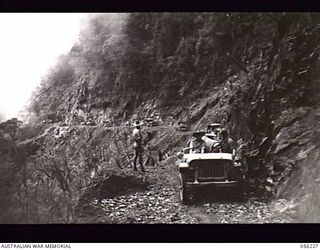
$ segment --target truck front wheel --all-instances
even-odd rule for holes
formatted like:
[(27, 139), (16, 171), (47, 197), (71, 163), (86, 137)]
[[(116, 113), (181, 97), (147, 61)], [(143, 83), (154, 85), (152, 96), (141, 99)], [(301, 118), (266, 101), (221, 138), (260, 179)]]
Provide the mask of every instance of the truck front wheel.
[(180, 199), (183, 204), (190, 204), (190, 200), (187, 188), (186, 181), (186, 176), (185, 178), (184, 174), (180, 174)]

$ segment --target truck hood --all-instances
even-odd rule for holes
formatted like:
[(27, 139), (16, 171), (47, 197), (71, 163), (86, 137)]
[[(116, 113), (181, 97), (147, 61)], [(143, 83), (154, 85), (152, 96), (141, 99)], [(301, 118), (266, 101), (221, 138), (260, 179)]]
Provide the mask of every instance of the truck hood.
[(192, 161), (193, 160), (213, 160), (223, 159), (224, 160), (232, 160), (232, 154), (228, 153), (202, 153), (204, 154), (198, 153), (192, 153), (190, 154), (184, 154), (183, 158), (183, 162), (188, 162), (188, 163)]

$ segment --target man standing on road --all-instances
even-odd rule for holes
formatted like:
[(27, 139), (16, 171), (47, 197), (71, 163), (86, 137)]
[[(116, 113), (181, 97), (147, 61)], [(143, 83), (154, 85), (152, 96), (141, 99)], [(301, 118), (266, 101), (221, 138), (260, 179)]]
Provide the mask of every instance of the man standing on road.
[(134, 162), (134, 170), (137, 171), (137, 160), (139, 157), (139, 162), (141, 169), (142, 172), (145, 172), (145, 169), (143, 165), (143, 159), (142, 155), (144, 150), (142, 144), (142, 135), (140, 129), (140, 122), (138, 121), (136, 121), (134, 125), (133, 135), (133, 139), (134, 141), (133, 146), (135, 151)]

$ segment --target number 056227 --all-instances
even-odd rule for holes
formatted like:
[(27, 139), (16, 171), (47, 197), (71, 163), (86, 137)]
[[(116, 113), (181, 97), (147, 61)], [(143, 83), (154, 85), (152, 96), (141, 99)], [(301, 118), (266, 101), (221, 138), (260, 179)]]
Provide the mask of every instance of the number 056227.
[(300, 248), (307, 249), (314, 249), (318, 248), (318, 244), (312, 243), (313, 244), (303, 243), (305, 244), (300, 244)]

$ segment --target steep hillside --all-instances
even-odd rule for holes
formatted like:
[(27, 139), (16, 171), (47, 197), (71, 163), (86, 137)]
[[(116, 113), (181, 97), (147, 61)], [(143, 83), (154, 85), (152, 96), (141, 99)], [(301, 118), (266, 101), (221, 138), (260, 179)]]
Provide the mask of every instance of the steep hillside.
[[(272, 13), (134, 13), (130, 14), (105, 14), (93, 15), (69, 54), (62, 56), (58, 64), (45, 77), (30, 106), (30, 122), (40, 123), (47, 118), (47, 125), (39, 132), (41, 149), (35, 158), (27, 160), (27, 166), (38, 171), (29, 171), (33, 193), (41, 187), (43, 199), (47, 199), (45, 185), (53, 192), (51, 199), (39, 214), (55, 211), (56, 217), (54, 221), (76, 221), (75, 208), (81, 196), (80, 190), (94, 184), (94, 176), (100, 168), (105, 169), (103, 177), (97, 179), (97, 183), (122, 167), (127, 165), (131, 150), (128, 136), (130, 132), (120, 127), (108, 130), (103, 124), (118, 126), (129, 120), (159, 115), (166, 127), (171, 118), (175, 120), (188, 119), (194, 129), (202, 129), (210, 122), (219, 122), (228, 129), (235, 140), (242, 157), (249, 170), (249, 184), (255, 194), (288, 199), (298, 203), (302, 198), (313, 204), (315, 198), (305, 198), (303, 189), (312, 193), (317, 191), (307, 185), (319, 180), (316, 171), (319, 130), (319, 49), (319, 28), (320, 20), (318, 14)], [(149, 133), (152, 158), (157, 162), (159, 155), (166, 157), (175, 153), (188, 140), (188, 135), (175, 132), (172, 127), (159, 128)], [(304, 216), (303, 208), (296, 208), (301, 220)], [(33, 206), (40, 210), (35, 199)], [(46, 175), (45, 180), (39, 171)], [(71, 177), (76, 171), (75, 180)]]

